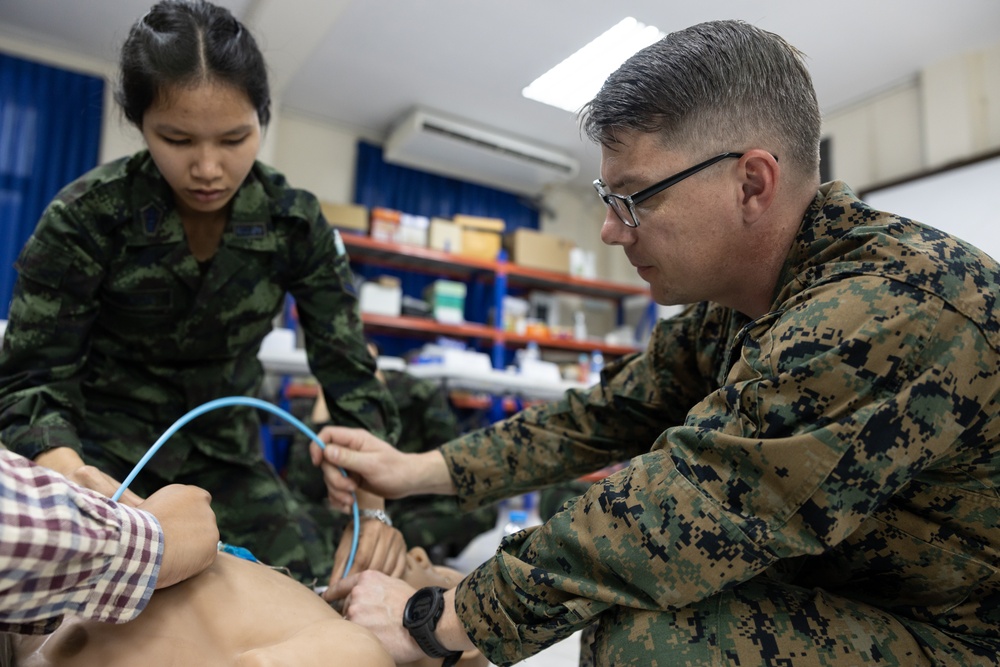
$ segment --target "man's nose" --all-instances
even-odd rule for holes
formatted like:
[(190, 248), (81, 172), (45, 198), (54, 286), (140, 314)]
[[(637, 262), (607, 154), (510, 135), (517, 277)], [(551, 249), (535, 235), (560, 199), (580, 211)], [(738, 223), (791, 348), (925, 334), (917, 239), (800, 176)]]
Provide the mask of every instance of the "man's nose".
[(603, 243), (607, 245), (626, 245), (634, 241), (634, 230), (623, 223), (618, 216), (611, 208), (606, 206), (605, 209), (606, 215), (601, 227), (600, 237)]

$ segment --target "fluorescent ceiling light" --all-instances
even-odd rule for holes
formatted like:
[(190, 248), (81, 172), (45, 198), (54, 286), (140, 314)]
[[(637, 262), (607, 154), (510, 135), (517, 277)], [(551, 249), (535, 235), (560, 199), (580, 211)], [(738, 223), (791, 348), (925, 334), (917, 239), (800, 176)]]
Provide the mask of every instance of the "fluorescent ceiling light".
[(633, 54), (659, 40), (666, 34), (655, 27), (646, 25), (629, 16), (542, 75), (521, 91), (525, 97), (575, 113), (594, 97), (608, 76)]

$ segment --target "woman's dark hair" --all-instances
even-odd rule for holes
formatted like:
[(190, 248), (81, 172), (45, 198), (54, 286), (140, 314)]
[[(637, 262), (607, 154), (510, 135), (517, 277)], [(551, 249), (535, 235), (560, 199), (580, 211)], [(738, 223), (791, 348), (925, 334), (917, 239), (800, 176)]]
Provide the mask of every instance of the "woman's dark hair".
[(266, 126), (270, 117), (270, 94), (265, 60), (252, 35), (228, 10), (203, 0), (164, 0), (154, 5), (147, 14), (133, 25), (121, 49), (119, 86), (114, 95), (128, 121), (141, 128), (144, 113), (167, 87), (190, 86), (205, 82), (221, 82), (244, 91), (255, 108), (262, 126)]

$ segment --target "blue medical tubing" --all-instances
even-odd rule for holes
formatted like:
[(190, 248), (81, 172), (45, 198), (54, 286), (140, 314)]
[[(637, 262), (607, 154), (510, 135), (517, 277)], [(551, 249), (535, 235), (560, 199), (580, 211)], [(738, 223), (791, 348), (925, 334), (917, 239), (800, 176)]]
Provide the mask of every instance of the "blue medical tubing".
[[(273, 413), (295, 426), (323, 449), (325, 445), (311, 429), (291, 414), (276, 405), (256, 398), (240, 396), (232, 396), (209, 401), (190, 411), (171, 425), (149, 449), (133, 469), (112, 497), (117, 502), (138, 474), (168, 439), (182, 427), (195, 418), (205, 413), (218, 408), (240, 405), (254, 407)], [(358, 503), (355, 497), (353, 504), (353, 519), (354, 523), (351, 549), (343, 577), (347, 576), (353, 565), (358, 545), (360, 532), (360, 523)], [(347, 476), (346, 472), (341, 468), (342, 475)]]

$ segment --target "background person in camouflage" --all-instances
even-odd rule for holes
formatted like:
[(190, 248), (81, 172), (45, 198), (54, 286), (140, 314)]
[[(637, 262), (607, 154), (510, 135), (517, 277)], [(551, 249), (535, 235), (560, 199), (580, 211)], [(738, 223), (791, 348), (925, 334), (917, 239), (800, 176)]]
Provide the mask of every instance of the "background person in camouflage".
[[(327, 428), (322, 436), (337, 445), (314, 453), (361, 475), (364, 487), (391, 498), (432, 491), (457, 495), (462, 507), (478, 506), (630, 458), (630, 465), (599, 482), (541, 526), (506, 538), (496, 555), (449, 592), (436, 636), (450, 650), (476, 644), (494, 664), (509, 665), (594, 622), (598, 629), (584, 655), (598, 665), (995, 665), (1000, 649), (1000, 265), (974, 247), (920, 223), (868, 208), (841, 182), (818, 185), (819, 115), (811, 80), (798, 52), (779, 37), (741, 22), (719, 21), (676, 32), (636, 54), (609, 78), (582, 115), (585, 129), (602, 147), (600, 191), (608, 207), (601, 240), (621, 247), (660, 304), (693, 304), (680, 315), (659, 323), (646, 351), (609, 364), (596, 387), (527, 411), (426, 454), (403, 454), (361, 430)], [(330, 596), (349, 594), (348, 617), (373, 629), (396, 657), (420, 652), (399, 621), (411, 589), (371, 572), (348, 577)]]
[[(395, 527), (400, 530), (408, 547), (422, 547), (435, 564), (442, 564), (446, 558), (455, 557), (476, 536), (493, 528), (497, 520), (497, 511), (494, 505), (468, 510), (460, 509), (454, 496), (423, 495), (394, 501), (386, 501), (386, 509)], [(419, 378), (403, 371), (379, 368), (377, 375), (386, 385), (398, 409), (401, 425), (400, 436), (395, 446), (401, 451), (411, 453), (426, 452), (460, 435), (456, 416), (449, 404), (447, 395), (439, 383)], [(351, 528), (350, 515), (332, 511), (326, 501), (327, 489), (309, 458), (309, 440), (304, 436), (296, 436), (293, 441), (286, 477), (290, 488), (309, 509), (321, 530), (328, 531), (331, 542), (339, 540), (344, 530)], [(315, 402), (309, 419), (314, 428), (330, 423), (330, 415), (321, 394)], [(378, 347), (369, 341), (368, 348), (374, 359), (378, 358)]]
[[(161, 433), (190, 410), (221, 396), (258, 394), (264, 372), (255, 355), (290, 293), (295, 298), (311, 367), (325, 390), (334, 420), (397, 437), (398, 419), (391, 398), (377, 379), (365, 346), (348, 263), (338, 236), (326, 225), (314, 195), (289, 187), (282, 175), (256, 161), (270, 102), (264, 59), (250, 33), (226, 10), (205, 2), (161, 2), (134, 25), (121, 51), (121, 85), (117, 96), (126, 117), (141, 131), (148, 149), (95, 169), (64, 188), (47, 208), (15, 265), (19, 273), (0, 360), (0, 439), (11, 449), (109, 496)], [(210, 491), (223, 540), (249, 549), (269, 564), (285, 566), (303, 580), (330, 575), (334, 547), (319, 540), (313, 523), (261, 456), (258, 415), (247, 407), (209, 411), (180, 430), (150, 462), (131, 488), (142, 497), (172, 481), (200, 486)], [(405, 554), (399, 534), (380, 525), (365, 525), (356, 566), (395, 567)]]

